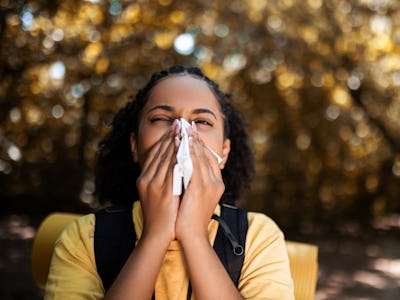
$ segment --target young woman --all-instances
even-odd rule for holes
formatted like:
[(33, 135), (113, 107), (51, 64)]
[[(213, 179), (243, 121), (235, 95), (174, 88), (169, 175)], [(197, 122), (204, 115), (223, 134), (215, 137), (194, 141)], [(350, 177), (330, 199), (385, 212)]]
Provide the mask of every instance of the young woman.
[[(94, 249), (95, 215), (91, 214), (79, 219), (64, 230), (57, 242), (50, 269), (46, 290), (45, 299), (170, 299), (294, 299), (292, 282), (283, 234), (272, 220), (262, 214), (247, 213), (248, 225), (243, 265), (237, 287), (232, 281), (212, 246), (216, 236), (219, 224), (210, 218), (214, 214), (219, 215), (223, 204), (233, 205), (249, 185), (254, 169), (253, 158), (244, 124), (238, 111), (227, 100), (227, 96), (197, 68), (186, 68), (177, 66), (154, 74), (145, 87), (114, 118), (111, 132), (100, 144), (96, 175), (96, 185), (100, 201), (121, 205), (132, 210), (134, 228), (136, 233), (136, 245), (110, 287), (106, 290), (97, 270)], [(173, 175), (177, 152), (181, 142), (181, 125), (175, 120), (183, 118), (193, 125), (188, 128), (190, 156), (193, 168), (189, 184), (180, 196), (172, 194)], [(222, 159), (218, 162), (215, 153)]]

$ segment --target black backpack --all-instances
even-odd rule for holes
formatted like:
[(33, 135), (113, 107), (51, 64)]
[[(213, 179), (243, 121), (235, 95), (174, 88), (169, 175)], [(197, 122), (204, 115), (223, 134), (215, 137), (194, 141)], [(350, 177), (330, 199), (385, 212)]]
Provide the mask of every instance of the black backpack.
[[(101, 278), (106, 291), (108, 290), (119, 273), (135, 246), (136, 235), (133, 224), (131, 208), (113, 206), (97, 211), (95, 214), (96, 218), (94, 240), (94, 249), (97, 271)], [(219, 226), (213, 247), (236, 287), (238, 285), (244, 258), (244, 248), (248, 226), (247, 213), (245, 210), (229, 205), (221, 205), (221, 216), (214, 215), (211, 217), (219, 222)], [(191, 287), (189, 283), (187, 299), (191, 298)]]

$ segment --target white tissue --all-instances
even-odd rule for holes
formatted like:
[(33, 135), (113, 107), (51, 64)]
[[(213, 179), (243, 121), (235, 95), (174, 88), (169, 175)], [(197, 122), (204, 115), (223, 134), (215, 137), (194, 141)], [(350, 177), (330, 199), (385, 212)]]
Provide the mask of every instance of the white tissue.
[[(189, 143), (189, 136), (187, 132), (187, 128), (191, 126), (184, 118), (179, 119), (181, 120), (177, 120), (180, 126), (181, 130), (181, 139), (179, 147), (176, 156), (177, 162), (174, 167), (173, 174), (173, 195), (182, 195), (182, 179), (184, 189), (186, 189), (188, 185), (193, 172), (193, 165), (190, 154)], [(222, 158), (217, 154), (210, 148), (207, 146), (205, 147), (217, 158), (218, 164), (222, 162)]]
[(186, 189), (191, 177), (193, 170), (193, 166), (192, 161), (190, 156), (189, 141), (189, 137), (187, 132), (187, 128), (191, 126), (184, 118), (178, 119), (181, 129), (181, 139), (179, 147), (177, 153), (176, 157), (177, 161), (176, 165), (174, 166), (173, 175), (173, 195), (182, 195), (182, 178), (183, 180), (183, 184), (185, 189)]

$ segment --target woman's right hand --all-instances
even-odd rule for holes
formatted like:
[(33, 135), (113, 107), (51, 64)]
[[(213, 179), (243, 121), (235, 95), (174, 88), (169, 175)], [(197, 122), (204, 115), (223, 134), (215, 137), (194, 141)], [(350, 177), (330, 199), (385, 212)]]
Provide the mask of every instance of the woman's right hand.
[(142, 171), (136, 182), (138, 190), (144, 219), (144, 224), (142, 237), (156, 237), (160, 242), (163, 240), (167, 243), (175, 239), (175, 224), (179, 206), (179, 196), (172, 196), (172, 184), (173, 168), (176, 162), (176, 153), (178, 145), (175, 138), (179, 131), (179, 126), (175, 120), (172, 125), (168, 130), (151, 149), (142, 168)]
[(141, 174), (137, 180), (137, 184), (144, 220), (142, 236), (123, 267), (106, 295), (105, 299), (150, 299), (167, 250), (171, 240), (175, 239), (175, 225), (179, 204), (179, 196), (172, 196), (172, 172), (175, 162), (175, 155), (177, 146), (175, 144), (176, 124), (173, 124), (165, 134), (154, 145), (150, 150), (143, 164)]

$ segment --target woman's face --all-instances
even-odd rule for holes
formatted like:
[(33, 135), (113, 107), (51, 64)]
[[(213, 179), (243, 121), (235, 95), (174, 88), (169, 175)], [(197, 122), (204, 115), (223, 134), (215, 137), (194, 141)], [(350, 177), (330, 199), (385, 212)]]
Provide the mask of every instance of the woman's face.
[(205, 144), (218, 154), (224, 160), (220, 163), (220, 167), (223, 168), (227, 160), (230, 149), (230, 139), (224, 139), (224, 122), (220, 107), (215, 96), (208, 86), (206, 82), (189, 75), (177, 75), (168, 77), (157, 84), (152, 90), (148, 100), (141, 113), (138, 129), (138, 136), (131, 135), (131, 148), (134, 153), (134, 159), (142, 166), (145, 161), (149, 151), (153, 146), (171, 126), (175, 119), (185, 118), (190, 123), (195, 122), (200, 136)]

